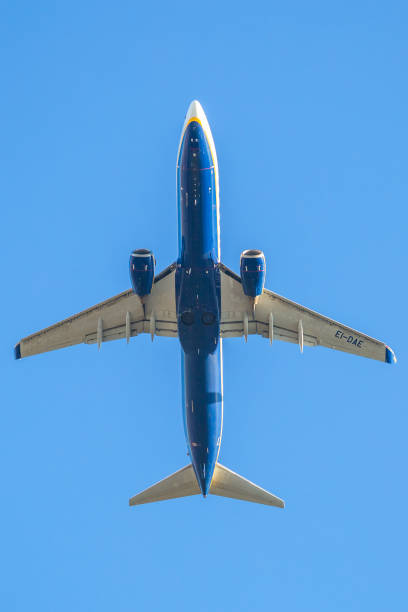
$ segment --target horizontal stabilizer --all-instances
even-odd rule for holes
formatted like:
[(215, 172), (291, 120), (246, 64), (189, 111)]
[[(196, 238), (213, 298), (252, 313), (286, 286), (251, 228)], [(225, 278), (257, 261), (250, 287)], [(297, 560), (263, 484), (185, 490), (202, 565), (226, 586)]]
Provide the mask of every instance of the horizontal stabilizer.
[(197, 481), (192, 464), (190, 464), (167, 477), (136, 495), (129, 500), (129, 505), (131, 506), (170, 499), (199, 494), (200, 490)]
[(284, 508), (284, 501), (239, 475), (218, 463), (217, 462), (215, 469), (210, 489), (210, 494), (222, 496), (262, 504)]
[[(225, 467), (217, 462), (209, 492), (210, 494), (284, 508), (284, 501)], [(131, 498), (128, 502), (130, 506), (200, 494), (200, 490), (192, 464), (190, 464)]]

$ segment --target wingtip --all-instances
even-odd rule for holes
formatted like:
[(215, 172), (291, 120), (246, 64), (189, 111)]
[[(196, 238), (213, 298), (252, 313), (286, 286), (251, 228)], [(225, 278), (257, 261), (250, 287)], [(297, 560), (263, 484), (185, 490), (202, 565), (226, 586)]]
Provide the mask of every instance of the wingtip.
[(386, 363), (393, 364), (397, 363), (397, 359), (395, 354), (393, 350), (390, 347), (386, 346), (385, 355), (385, 359)]
[(17, 360), (21, 359), (21, 352), (20, 343), (19, 343), (15, 345), (14, 350), (14, 356), (15, 360)]

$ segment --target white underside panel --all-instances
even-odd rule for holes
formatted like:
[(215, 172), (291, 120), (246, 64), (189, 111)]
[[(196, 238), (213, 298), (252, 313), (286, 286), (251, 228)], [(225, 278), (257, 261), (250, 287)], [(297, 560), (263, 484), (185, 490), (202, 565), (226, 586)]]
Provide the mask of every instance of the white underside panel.
[(82, 343), (89, 344), (96, 343), (100, 344), (111, 340), (127, 338), (143, 333), (161, 336), (178, 337), (175, 296), (175, 266), (174, 264), (155, 278), (151, 294), (142, 300), (130, 290), (126, 291), (40, 331), (22, 339), (18, 345), (19, 357), (25, 357)]
[(221, 336), (225, 338), (256, 334), (268, 339), (272, 342), (278, 340), (299, 344), (302, 351), (304, 346), (322, 346), (382, 361), (389, 361), (395, 358), (391, 350), (384, 343), (289, 300), (270, 291), (265, 289), (258, 299), (254, 309), (253, 301), (244, 294), (240, 278), (225, 266), (221, 264)]
[[(272, 341), (277, 340), (299, 344), (301, 350), (305, 347), (322, 346), (390, 363), (395, 359), (393, 352), (384, 343), (265, 289), (254, 307), (253, 300), (244, 295), (240, 278), (221, 263), (221, 313), (220, 334), (222, 338), (238, 337), (256, 334)], [(96, 343), (100, 346), (103, 342), (132, 337), (142, 333), (178, 338), (175, 289), (175, 263), (155, 278), (151, 293), (143, 301), (130, 290), (124, 292), (23, 339), (16, 347), (16, 357), (20, 358), (66, 347), (81, 343), (90, 344)]]

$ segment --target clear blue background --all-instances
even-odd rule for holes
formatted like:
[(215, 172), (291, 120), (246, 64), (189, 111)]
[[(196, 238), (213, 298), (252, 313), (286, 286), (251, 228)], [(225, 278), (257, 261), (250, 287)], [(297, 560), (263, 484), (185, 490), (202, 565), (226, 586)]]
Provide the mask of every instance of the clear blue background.
[[(407, 46), (407, 10), (404, 2), (157, 2), (8, 2), (1, 3), (1, 269), (2, 303), (0, 460), (1, 464), (1, 526), (0, 609), (6, 611), (223, 611), (227, 610), (376, 611), (407, 609), (407, 400)], [(237, 272), (241, 250), (260, 247), (266, 253), (267, 287), (391, 344), (400, 360), (396, 367), (322, 349), (306, 349), (301, 357), (296, 346), (254, 338), (226, 341), (224, 356), (225, 420), (221, 462), (287, 500), (285, 511), (221, 498), (190, 498), (129, 509), (127, 498), (187, 463), (181, 416), (179, 346), (176, 340), (144, 337), (97, 347), (80, 346), (14, 363), (11, 348), (19, 338), (128, 288), (128, 255), (133, 248), (152, 247), (161, 270), (175, 259), (177, 251), (175, 175), (176, 153), (184, 115), (192, 98), (200, 99), (211, 124), (219, 158), (221, 189), (222, 260)]]

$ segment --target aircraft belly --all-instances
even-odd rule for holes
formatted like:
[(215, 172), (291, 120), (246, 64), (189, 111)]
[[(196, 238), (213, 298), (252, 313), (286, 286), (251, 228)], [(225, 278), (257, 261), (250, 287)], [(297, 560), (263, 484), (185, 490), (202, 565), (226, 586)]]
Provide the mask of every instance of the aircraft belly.
[(219, 451), (221, 439), (223, 403), (222, 396), (222, 358), (220, 342), (220, 284), (218, 234), (218, 208), (215, 167), (209, 144), (202, 128), (198, 122), (193, 121), (186, 129), (181, 146), (177, 167), (179, 222), (179, 254), (176, 273), (176, 301), (178, 332), (182, 350), (182, 374), (183, 420), (188, 447), (196, 476), (202, 493), (206, 495), (209, 489)]
[(177, 166), (177, 184), (179, 215), (179, 260), (181, 264), (193, 266), (202, 265), (203, 261), (218, 261), (219, 256), (218, 247), (218, 208), (216, 182), (216, 171), (207, 139), (199, 123), (192, 122), (185, 131)]
[(184, 354), (184, 409), (187, 440), (191, 458), (199, 484), (203, 494), (207, 493), (210, 486), (221, 443), (223, 406), (220, 346), (211, 354), (204, 355)]

